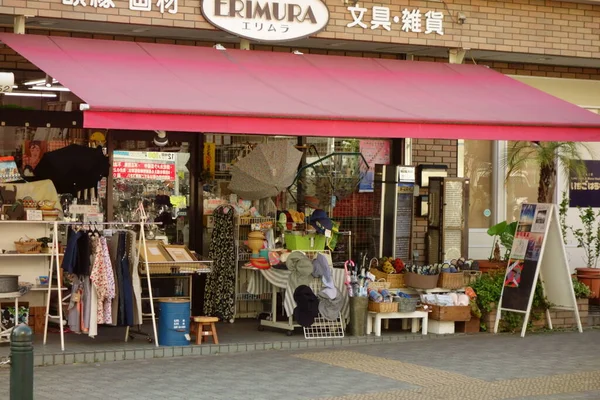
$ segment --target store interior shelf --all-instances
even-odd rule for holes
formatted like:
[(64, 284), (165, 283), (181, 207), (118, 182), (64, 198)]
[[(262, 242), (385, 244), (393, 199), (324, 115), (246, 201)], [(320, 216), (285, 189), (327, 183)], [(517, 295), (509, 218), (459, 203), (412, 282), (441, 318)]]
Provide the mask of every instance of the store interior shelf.
[[(35, 286), (29, 289), (31, 291), (48, 291), (48, 286)], [(58, 289), (57, 287), (53, 286), (51, 290), (53, 291), (57, 291)], [(61, 287), (61, 291), (65, 291), (68, 290), (66, 287)]]
[[(153, 300), (156, 301), (164, 300), (179, 299), (184, 299), (188, 300), (192, 298), (189, 296), (168, 296), (166, 297), (153, 297)], [(150, 300), (150, 297), (141, 297), (141, 300)]]
[(21, 220), (0, 220), (0, 224), (52, 224), (56, 221), (41, 221)]
[(241, 216), (243, 217), (238, 217), (238, 225), (243, 226), (249, 226), (253, 224), (255, 224), (274, 223), (275, 222), (273, 218), (267, 217), (247, 217)]
[[(213, 260), (199, 260), (197, 261), (178, 261), (156, 262), (148, 262), (149, 271), (151, 275), (178, 275), (195, 274), (210, 273), (212, 269)], [(140, 274), (145, 274), (145, 263), (140, 263), (140, 267), (139, 270)]]
[[(50, 253), (33, 253), (29, 254), (25, 253), (0, 253), (0, 257), (49, 257), (53, 255)], [(64, 255), (65, 254), (61, 253), (60, 252), (59, 257), (63, 257)]]
[(244, 253), (240, 252), (238, 257), (238, 261), (241, 262), (247, 262), (249, 261), (251, 257), (251, 253)]
[(238, 293), (236, 297), (238, 299), (236, 300), (251, 301), (258, 301), (263, 299), (263, 296), (246, 293)]

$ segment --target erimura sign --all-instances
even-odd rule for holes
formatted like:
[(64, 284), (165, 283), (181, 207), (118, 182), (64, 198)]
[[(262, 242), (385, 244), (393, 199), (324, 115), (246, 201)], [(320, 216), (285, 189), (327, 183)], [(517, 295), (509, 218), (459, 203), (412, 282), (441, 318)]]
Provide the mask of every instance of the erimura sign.
[(320, 31), (327, 26), (329, 19), (329, 11), (326, 5), (320, 0), (202, 0), (201, 12), (208, 22), (225, 31), (247, 39), (262, 42), (282, 42), (307, 37)]

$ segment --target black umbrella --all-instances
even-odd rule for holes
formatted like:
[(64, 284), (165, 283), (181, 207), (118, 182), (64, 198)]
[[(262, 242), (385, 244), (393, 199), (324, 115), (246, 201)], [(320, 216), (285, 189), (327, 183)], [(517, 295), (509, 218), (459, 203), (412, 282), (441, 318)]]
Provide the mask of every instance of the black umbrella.
[(50, 179), (54, 184), (58, 193), (62, 194), (66, 193), (70, 193), (74, 195), (79, 191), (95, 187), (102, 178), (108, 176), (109, 170), (109, 163), (108, 158), (104, 155), (101, 147), (95, 148), (72, 144), (56, 151), (49, 152), (44, 155), (35, 169), (34, 173), (37, 179)]

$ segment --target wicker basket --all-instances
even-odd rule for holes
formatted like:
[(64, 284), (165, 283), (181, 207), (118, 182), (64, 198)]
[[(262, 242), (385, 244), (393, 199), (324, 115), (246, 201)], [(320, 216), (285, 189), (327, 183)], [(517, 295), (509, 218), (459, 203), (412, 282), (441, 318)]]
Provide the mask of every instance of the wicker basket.
[(429, 318), (430, 319), (438, 321), (469, 321), (471, 318), (471, 310), (470, 306), (444, 306), (430, 305), (431, 311)]
[(405, 274), (388, 274), (376, 269), (371, 268), (370, 272), (376, 277), (378, 281), (382, 279), (390, 283), (390, 288), (402, 288), (406, 287), (405, 280)]
[(398, 310), (398, 302), (379, 303), (371, 301), (369, 301), (368, 308), (369, 312), (387, 313), (392, 312), (397, 312)]
[(380, 290), (381, 289), (388, 289), (391, 287), (391, 283), (386, 281), (384, 280), (386, 279), (378, 279), (377, 281), (368, 283), (368, 289)]
[(439, 277), (438, 282), (438, 287), (446, 289), (458, 289), (463, 287), (465, 278), (463, 272), (456, 273), (452, 273), (442, 272)]
[(414, 273), (408, 272), (405, 275), (406, 286), (410, 287), (422, 289), (432, 289), (436, 288), (438, 283), (439, 275), (422, 275)]
[(41, 252), (42, 247), (42, 243), (28, 237), (24, 237), (19, 240), (14, 242), (17, 253), (22, 254), (37, 254)]
[(415, 297), (395, 297), (393, 300), (399, 304), (398, 311), (406, 313), (413, 312), (415, 311), (418, 303), (419, 299)]
[(464, 277), (463, 275), (464, 286), (468, 286), (474, 282), (480, 277), (481, 277), (482, 273), (481, 271), (463, 271)]

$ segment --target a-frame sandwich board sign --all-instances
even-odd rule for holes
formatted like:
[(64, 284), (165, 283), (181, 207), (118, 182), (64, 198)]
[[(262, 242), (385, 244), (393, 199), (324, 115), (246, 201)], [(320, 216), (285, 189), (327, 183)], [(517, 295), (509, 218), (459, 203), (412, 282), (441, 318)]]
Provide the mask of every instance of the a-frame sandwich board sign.
[[(522, 204), (520, 215), (510, 256), (505, 274), (504, 282), (495, 322), (494, 333), (497, 333), (502, 311), (508, 311), (525, 314), (521, 334), (521, 338), (525, 336), (527, 326), (530, 316), (536, 285), (540, 278), (545, 296), (555, 309), (573, 311), (577, 324), (579, 332), (583, 332), (565, 249), (560, 227), (557, 207), (552, 204)], [(545, 310), (548, 327), (552, 330), (552, 324), (549, 310)]]

